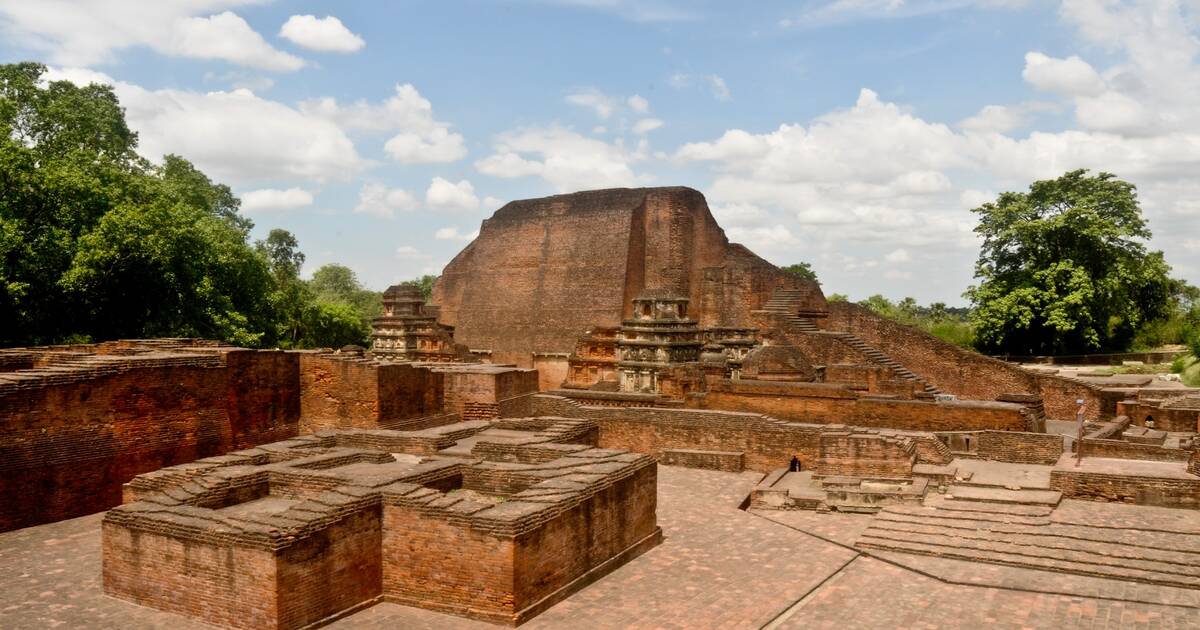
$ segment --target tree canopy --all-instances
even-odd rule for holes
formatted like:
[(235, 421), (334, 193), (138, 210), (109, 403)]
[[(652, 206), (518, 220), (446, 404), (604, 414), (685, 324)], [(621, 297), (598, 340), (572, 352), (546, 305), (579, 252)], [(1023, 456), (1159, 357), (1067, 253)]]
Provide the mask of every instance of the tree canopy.
[(985, 350), (1015, 354), (1066, 354), (1127, 349), (1141, 325), (1169, 315), (1171, 286), (1169, 270), (1161, 252), (1149, 251), (1144, 243), (1151, 235), (1141, 211), (1134, 186), (1107, 172), (1089, 176), (1086, 170), (1073, 170), (1056, 179), (1033, 182), (1028, 192), (1008, 192), (972, 211), (980, 217), (976, 231), (984, 240), (974, 274), (979, 282), (964, 293), (974, 306), (972, 317), (978, 345)]
[(790, 265), (780, 268), (784, 271), (798, 277), (820, 283), (817, 276), (810, 263), (804, 262), (800, 262), (795, 264)]
[(267, 238), (253, 246), (249, 242), (252, 223), (239, 213), (240, 202), (227, 186), (213, 182), (184, 158), (168, 154), (158, 166), (137, 155), (137, 136), (126, 124), (123, 111), (110, 86), (44, 80), (45, 67), (34, 63), (0, 65), (0, 345), (27, 345), (126, 337), (191, 336), (220, 339), (245, 346), (336, 346), (368, 342), (368, 319), (378, 313), (379, 294), (350, 283), (350, 294), (332, 298), (298, 278), (304, 259), (295, 236), (284, 230), (272, 230)]

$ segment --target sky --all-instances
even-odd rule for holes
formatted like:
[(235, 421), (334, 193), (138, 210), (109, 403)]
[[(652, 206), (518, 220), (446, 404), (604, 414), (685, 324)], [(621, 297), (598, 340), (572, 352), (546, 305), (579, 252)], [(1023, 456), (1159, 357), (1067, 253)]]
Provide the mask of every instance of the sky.
[(303, 1), (299, 0), (0, 0), (0, 62), (39, 61), (49, 66), (49, 78), (113, 84), (147, 159), (178, 153), (239, 195), (258, 239), (277, 226), (294, 232), (307, 256), (305, 274), (331, 261), (352, 267), (365, 286), (376, 289), (439, 270), (478, 233), (480, 222), (509, 200), (606, 187), (687, 185), (700, 190), (729, 237), (776, 264), (811, 262), (827, 293), (962, 303), (979, 249), (972, 207), (1075, 168), (1109, 171), (1136, 184), (1154, 239), (1178, 277), (1200, 282), (1200, 0), (827, 0), (739, 3), (698, 0)]

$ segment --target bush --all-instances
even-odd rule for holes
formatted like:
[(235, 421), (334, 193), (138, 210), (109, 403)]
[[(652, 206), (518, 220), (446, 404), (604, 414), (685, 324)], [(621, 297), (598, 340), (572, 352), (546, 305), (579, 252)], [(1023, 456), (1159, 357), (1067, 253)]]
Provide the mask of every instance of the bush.
[(1171, 373), (1177, 374), (1181, 374), (1184, 370), (1187, 364), (1187, 355), (1181, 355), (1173, 360), (1170, 369)]

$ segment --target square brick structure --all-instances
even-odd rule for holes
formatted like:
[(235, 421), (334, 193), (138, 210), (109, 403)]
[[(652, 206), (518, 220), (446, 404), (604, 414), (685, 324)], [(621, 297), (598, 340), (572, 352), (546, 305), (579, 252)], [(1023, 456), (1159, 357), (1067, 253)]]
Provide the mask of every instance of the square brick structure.
[(525, 418), (492, 422), (470, 421), (417, 431), (349, 430), (319, 433), (144, 474), (125, 486), (126, 504), (108, 511), (103, 523), (103, 583), (107, 594), (218, 625), (239, 628), (299, 628), (334, 618), (384, 600), (503, 624), (518, 625), (660, 542), (662, 535), (656, 521), (656, 463), (647, 455), (595, 448), (596, 428), (591, 422), (561, 418)]

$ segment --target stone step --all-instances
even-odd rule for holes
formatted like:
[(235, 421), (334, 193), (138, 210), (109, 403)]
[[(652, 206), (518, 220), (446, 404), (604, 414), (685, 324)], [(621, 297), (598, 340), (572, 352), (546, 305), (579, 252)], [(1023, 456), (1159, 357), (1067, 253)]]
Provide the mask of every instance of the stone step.
[[(958, 510), (952, 509), (956, 502), (946, 502), (946, 508), (933, 508), (917, 506), (889, 506), (889, 513), (918, 518), (934, 518), (985, 523), (1014, 523), (1029, 526), (1042, 526), (1047, 525), (1051, 522), (1048, 514), (1041, 514), (1031, 511), (1000, 512), (972, 509), (968, 510)], [(973, 504), (977, 505), (991, 505), (999, 507), (1024, 508), (1041, 508), (1047, 506), (1036, 506), (992, 503), (994, 504)]]
[(888, 522), (873, 523), (867, 531), (872, 536), (903, 540), (915, 540), (958, 549), (980, 550), (1013, 555), (1022, 560), (1026, 558), (1048, 558), (1081, 564), (1130, 569), (1200, 579), (1200, 565), (1195, 564), (1199, 559), (1194, 555), (1142, 548), (1135, 548), (1070, 539), (1024, 534), (1015, 534), (986, 530), (956, 530), (930, 525)]
[(994, 487), (964, 486), (955, 484), (950, 487), (944, 498), (951, 501), (963, 499), (971, 501), (992, 503), (1029, 504), (1056, 506), (1061, 500), (1062, 496), (1060, 492), (1051, 490), (1036, 490), (1032, 489), (1012, 490), (1004, 488)]
[(1027, 568), (1085, 575), (1196, 589), (1200, 588), (1200, 578), (1191, 576), (1106, 564), (1094, 564), (1041, 556), (1018, 555), (985, 549), (962, 547), (951, 547), (930, 543), (925, 541), (899, 540), (886, 535), (880, 535), (871, 528), (861, 535), (856, 544), (860, 548), (894, 551)]
[(1060, 525), (1052, 523), (1032, 523), (1013, 521), (980, 520), (908, 514), (890, 510), (879, 514), (873, 523), (888, 528), (930, 528), (944, 534), (968, 536), (981, 536), (985, 539), (1003, 539), (1053, 547), (1083, 550), (1106, 556), (1141, 558), (1194, 566), (1200, 572), (1200, 540), (1182, 541), (1168, 538), (1137, 536), (1131, 532), (1109, 531)]

